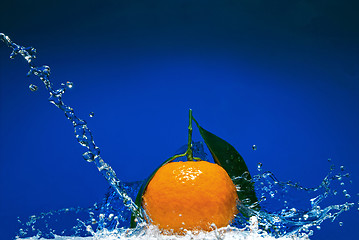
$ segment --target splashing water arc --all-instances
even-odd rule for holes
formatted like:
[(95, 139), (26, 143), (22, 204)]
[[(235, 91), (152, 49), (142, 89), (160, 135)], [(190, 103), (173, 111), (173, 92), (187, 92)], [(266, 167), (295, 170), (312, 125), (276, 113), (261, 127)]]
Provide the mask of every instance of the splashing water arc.
[[(183, 236), (168, 236), (162, 235), (159, 229), (143, 221), (143, 211), (133, 201), (144, 181), (128, 183), (122, 182), (118, 179), (113, 169), (101, 158), (99, 147), (95, 144), (93, 136), (85, 121), (76, 116), (74, 109), (64, 103), (62, 99), (64, 93), (73, 86), (73, 82), (67, 82), (58, 89), (53, 88), (50, 78), (50, 68), (46, 66), (36, 66), (34, 62), (36, 51), (33, 47), (24, 47), (12, 42), (10, 38), (1, 32), (0, 39), (12, 50), (10, 58), (20, 55), (26, 60), (30, 68), (28, 76), (33, 74), (41, 80), (49, 94), (48, 101), (64, 112), (68, 120), (73, 124), (75, 136), (80, 145), (86, 149), (82, 156), (86, 161), (93, 162), (110, 185), (109, 189), (102, 202), (86, 208), (67, 208), (31, 216), (27, 219), (21, 221), (21, 227), (16, 238), (27, 239), (69, 239), (78, 240), (101, 239), (215, 239), (257, 239), (261, 240), (282, 239), (308, 239), (313, 233), (313, 229), (319, 229), (322, 222), (326, 220), (335, 221), (340, 214), (355, 205), (349, 202), (324, 206), (322, 201), (327, 198), (337, 202), (336, 196), (342, 195), (349, 200), (351, 196), (344, 187), (344, 182), (350, 184), (350, 176), (342, 167), (337, 168), (332, 164), (328, 173), (319, 186), (315, 188), (306, 188), (297, 183), (279, 181), (271, 171), (263, 171), (262, 163), (258, 163), (258, 174), (253, 176), (254, 188), (259, 200), (260, 210), (250, 209), (243, 205), (237, 206), (252, 212), (252, 218), (248, 218), (238, 213), (232, 225), (209, 232), (188, 232)], [(192, 146), (193, 156), (206, 160), (207, 156), (202, 142), (194, 142)], [(128, 228), (132, 213), (138, 223), (136, 228)], [(40, 88), (32, 83), (29, 87), (30, 91), (36, 91)], [(95, 115), (91, 111), (90, 118)], [(256, 144), (251, 149), (256, 150)], [(247, 176), (238, 176), (239, 179)]]
[[(58, 108), (63, 111), (67, 119), (73, 124), (75, 136), (80, 145), (88, 149), (82, 156), (89, 162), (94, 162), (97, 168), (113, 188), (121, 197), (125, 205), (141, 219), (142, 219), (141, 213), (130, 197), (127, 194), (121, 182), (117, 177), (114, 171), (100, 156), (100, 149), (96, 145), (94, 141), (93, 136), (85, 120), (78, 118), (75, 114), (74, 109), (67, 105), (62, 101), (62, 97), (66, 90), (66, 88), (72, 88), (73, 82), (67, 82), (64, 88), (54, 89), (50, 79), (50, 66), (44, 66), (38, 67), (32, 62), (36, 57), (36, 49), (32, 47), (24, 47), (12, 42), (10, 38), (4, 34), (0, 32), (0, 39), (6, 43), (12, 50), (10, 57), (12, 59), (19, 54), (28, 62), (30, 69), (27, 75), (29, 76), (33, 74), (39, 78), (43, 83), (48, 91), (50, 96), (48, 100)], [(38, 87), (32, 84), (29, 87), (31, 91), (36, 91)]]

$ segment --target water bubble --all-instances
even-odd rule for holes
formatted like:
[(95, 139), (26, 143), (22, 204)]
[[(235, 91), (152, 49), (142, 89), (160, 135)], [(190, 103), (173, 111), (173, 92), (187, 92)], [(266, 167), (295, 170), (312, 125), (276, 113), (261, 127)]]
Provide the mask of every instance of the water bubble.
[(343, 226), (343, 222), (339, 222), (339, 226)]
[(320, 226), (316, 226), (316, 227), (319, 231), (321, 228)]
[(66, 84), (67, 88), (70, 88), (70, 90), (73, 86), (73, 82), (67, 81)]
[(257, 166), (258, 171), (261, 171), (262, 163), (259, 162)]
[(343, 171), (345, 170), (345, 167), (344, 166), (340, 166), (340, 170)]
[(331, 162), (333, 160), (330, 158), (328, 158), (328, 162)]
[(309, 218), (308, 214), (304, 214), (303, 217), (304, 220), (307, 220)]
[(31, 84), (30, 83), (29, 88), (32, 92), (34, 92), (38, 90), (38, 86), (34, 85), (35, 84)]
[(255, 150), (257, 150), (257, 146), (256, 145), (252, 145), (252, 149)]
[(90, 112), (89, 115), (91, 118), (94, 117), (94, 112)]
[(346, 184), (343, 182), (340, 183), (341, 187), (342, 186)]
[(351, 197), (350, 194), (345, 194), (346, 199), (347, 198), (350, 198)]

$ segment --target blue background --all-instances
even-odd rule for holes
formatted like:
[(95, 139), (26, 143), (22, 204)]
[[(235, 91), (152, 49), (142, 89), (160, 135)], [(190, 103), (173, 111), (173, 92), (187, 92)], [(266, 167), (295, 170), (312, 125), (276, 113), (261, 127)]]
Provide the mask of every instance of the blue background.
[[(328, 172), (329, 166), (327, 159), (332, 158), (337, 165), (344, 165), (352, 175), (353, 184), (346, 189), (353, 195), (350, 201), (357, 201), (359, 164), (359, 31), (358, 2), (333, 0), (321, 1), (248, 0), (196, 1), (182, 0), (164, 1), (117, 1), (22, 1), (0, 2), (0, 31), (10, 36), (17, 44), (38, 48), (37, 63), (52, 66), (52, 80), (58, 88), (65, 81), (73, 81), (75, 86), (64, 94), (64, 101), (75, 109), (79, 117), (86, 119), (105, 160), (113, 167), (121, 180), (130, 181), (143, 179), (187, 141), (188, 108), (192, 108), (195, 116), (202, 126), (231, 143), (242, 154), (251, 172), (256, 173), (257, 162), (262, 162), (265, 169), (270, 170), (282, 181), (293, 180), (311, 188), (318, 185)], [(0, 239), (8, 239), (14, 236), (17, 229), (16, 218), (67, 207), (88, 206), (101, 200), (108, 186), (93, 164), (88, 163), (82, 159), (83, 148), (75, 141), (72, 126), (60, 111), (47, 102), (48, 93), (36, 77), (26, 78), (27, 66), (23, 59), (8, 60), (10, 49), (0, 44)], [(324, 223), (321, 230), (316, 230), (312, 239), (355, 239), (359, 222), (356, 208), (344, 213), (333, 223)], [(27, 88), (30, 83), (38, 84), (39, 90), (33, 93)], [(258, 150), (252, 151), (252, 144), (257, 144)], [(93, 118), (88, 117), (90, 112), (96, 113)], [(195, 140), (199, 140), (199, 134), (195, 131)], [(340, 228), (338, 221), (345, 222)]]

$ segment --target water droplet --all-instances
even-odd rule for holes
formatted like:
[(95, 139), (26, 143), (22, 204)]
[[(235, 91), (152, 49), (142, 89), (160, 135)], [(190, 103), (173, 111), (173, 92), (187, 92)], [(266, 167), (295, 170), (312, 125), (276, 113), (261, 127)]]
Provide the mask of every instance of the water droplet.
[(257, 166), (258, 171), (261, 171), (262, 163), (259, 162)]
[(347, 198), (350, 198), (352, 196), (349, 194), (345, 194), (346, 199)]
[(91, 118), (94, 117), (94, 112), (90, 112), (89, 115)]
[(87, 227), (86, 225), (86, 230), (89, 232), (93, 232), (93, 230), (91, 226), (89, 224)]
[(112, 220), (114, 216), (115, 215), (111, 213), (108, 217), (108, 220), (111, 221), (112, 221)]
[(344, 182), (341, 182), (340, 184), (341, 186), (345, 185)]
[(306, 214), (304, 214), (303, 217), (304, 220), (307, 220), (309, 216)]
[(252, 145), (252, 149), (255, 150), (257, 150), (257, 146), (256, 145)]
[(282, 222), (281, 221), (281, 220), (278, 216), (274, 216), (273, 218), (273, 222), (276, 223)]
[(343, 226), (343, 222), (339, 222), (339, 226)]
[(297, 212), (296, 208), (292, 208), (291, 210), (290, 208), (290, 211), (295, 213), (296, 212)]
[(89, 151), (87, 153), (86, 151), (83, 155), (83, 157), (86, 161), (90, 162), (93, 162), (94, 161), (94, 157), (95, 157), (93, 153)]
[(97, 223), (96, 219), (93, 218), (91, 221), (92, 224), (96, 224)]
[(35, 84), (31, 84), (30, 83), (29, 88), (32, 92), (34, 92), (38, 90), (38, 86), (34, 85)]
[(328, 158), (328, 162), (331, 162), (333, 160), (330, 158)]
[(316, 226), (316, 227), (319, 231), (321, 228), (320, 226)]
[(272, 199), (273, 197), (274, 199), (275, 195), (273, 191), (271, 191), (269, 192), (269, 193)]
[(343, 171), (345, 170), (345, 167), (344, 166), (340, 166), (340, 170)]
[(67, 81), (66, 84), (67, 88), (70, 88), (70, 90), (73, 86), (73, 82)]

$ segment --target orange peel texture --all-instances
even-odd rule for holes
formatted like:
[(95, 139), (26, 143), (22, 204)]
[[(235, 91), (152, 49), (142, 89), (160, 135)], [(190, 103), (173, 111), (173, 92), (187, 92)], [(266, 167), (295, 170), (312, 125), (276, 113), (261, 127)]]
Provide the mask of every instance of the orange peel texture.
[(237, 212), (237, 203), (238, 199), (235, 186), (225, 170), (220, 165), (204, 161), (189, 161), (185, 162), (172, 162), (165, 165), (160, 168), (149, 183), (143, 197), (143, 207), (150, 219), (150, 222), (166, 232), (170, 232), (182, 234), (186, 230), (196, 231), (200, 230), (209, 231), (214, 230), (212, 223), (218, 228), (227, 226), (233, 219)]

